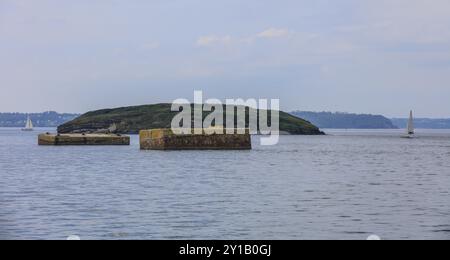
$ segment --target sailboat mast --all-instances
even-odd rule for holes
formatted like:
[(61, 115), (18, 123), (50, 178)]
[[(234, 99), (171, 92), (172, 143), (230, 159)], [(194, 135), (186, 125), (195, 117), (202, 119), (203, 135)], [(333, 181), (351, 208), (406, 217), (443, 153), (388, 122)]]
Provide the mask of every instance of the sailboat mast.
[(408, 130), (408, 134), (412, 135), (413, 134), (415, 133), (414, 126), (413, 112), (411, 109), (410, 113), (410, 117), (409, 118), (407, 130)]

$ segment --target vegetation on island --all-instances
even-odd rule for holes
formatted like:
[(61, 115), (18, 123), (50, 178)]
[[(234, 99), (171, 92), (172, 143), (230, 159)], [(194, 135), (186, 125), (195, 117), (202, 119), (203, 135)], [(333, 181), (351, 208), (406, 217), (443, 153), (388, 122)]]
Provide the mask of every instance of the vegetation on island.
[[(175, 112), (171, 111), (171, 104), (156, 104), (154, 105), (147, 105), (98, 110), (86, 113), (77, 118), (58, 127), (58, 133), (65, 133), (95, 132), (113, 128), (115, 133), (128, 134), (135, 134), (142, 130), (147, 129), (170, 128), (172, 120), (179, 112)], [(284, 112), (280, 112), (280, 131), (290, 134), (299, 135), (319, 135), (324, 134), (315, 126), (307, 121)], [(204, 112), (203, 115), (205, 118), (208, 114)], [(224, 111), (224, 118), (226, 118), (226, 114)]]

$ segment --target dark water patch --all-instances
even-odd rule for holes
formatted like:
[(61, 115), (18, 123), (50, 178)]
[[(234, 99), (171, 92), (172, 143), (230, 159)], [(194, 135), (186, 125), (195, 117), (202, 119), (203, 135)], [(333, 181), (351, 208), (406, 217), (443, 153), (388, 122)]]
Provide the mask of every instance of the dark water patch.
[(358, 231), (345, 231), (341, 233), (352, 235), (356, 235), (369, 234), (368, 232)]
[(440, 233), (450, 233), (450, 229), (444, 229), (440, 230), (434, 230), (431, 232)]

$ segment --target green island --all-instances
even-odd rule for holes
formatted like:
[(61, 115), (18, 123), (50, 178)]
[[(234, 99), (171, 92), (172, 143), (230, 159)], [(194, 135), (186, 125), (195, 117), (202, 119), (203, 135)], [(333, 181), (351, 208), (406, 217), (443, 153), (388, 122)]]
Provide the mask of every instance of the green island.
[[(173, 117), (179, 113), (171, 111), (171, 104), (155, 104), (153, 105), (148, 105), (124, 107), (111, 109), (105, 109), (89, 112), (82, 115), (69, 122), (63, 124), (58, 127), (58, 133), (78, 133), (89, 132), (108, 131), (123, 134), (137, 134), (140, 130), (164, 128), (170, 128)], [(284, 112), (280, 112), (280, 130), (282, 133), (296, 135), (321, 135), (325, 134), (319, 128), (307, 121)], [(208, 114), (204, 112), (203, 115), (205, 118)], [(223, 117), (226, 118), (226, 112)]]

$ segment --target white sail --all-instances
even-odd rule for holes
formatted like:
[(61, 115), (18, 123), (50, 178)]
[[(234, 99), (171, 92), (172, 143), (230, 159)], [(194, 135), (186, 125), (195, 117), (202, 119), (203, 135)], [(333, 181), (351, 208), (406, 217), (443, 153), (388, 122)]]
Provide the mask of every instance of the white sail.
[(415, 132), (414, 126), (413, 111), (410, 112), (410, 117), (408, 122), (407, 131), (409, 135), (413, 135)]
[(24, 130), (32, 130), (33, 128), (33, 124), (30, 118), (31, 117), (28, 117), (26, 123)]

